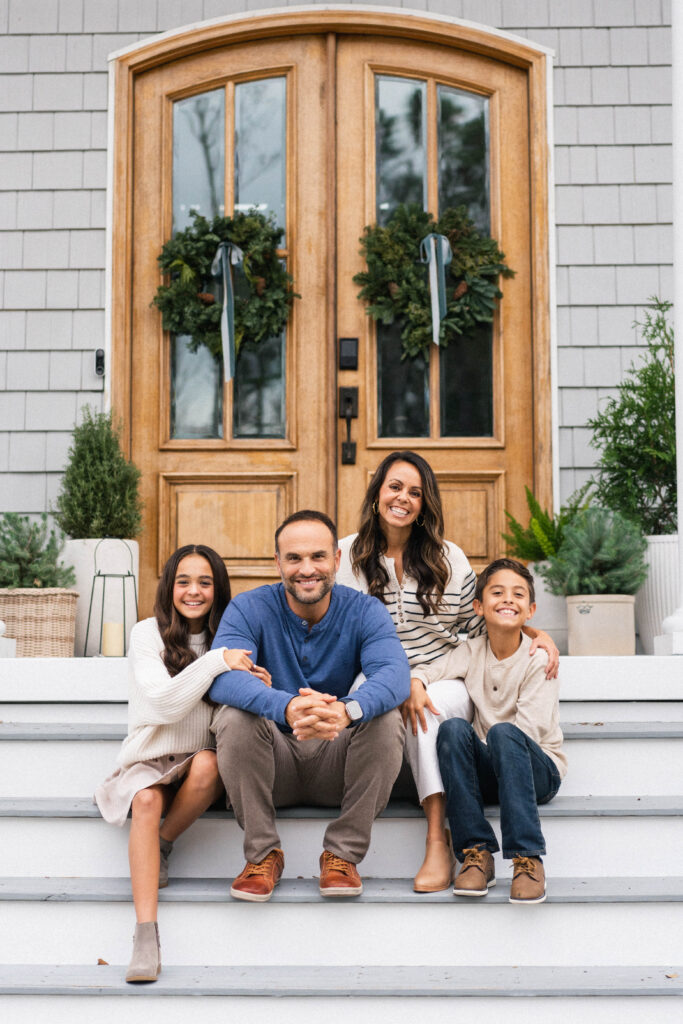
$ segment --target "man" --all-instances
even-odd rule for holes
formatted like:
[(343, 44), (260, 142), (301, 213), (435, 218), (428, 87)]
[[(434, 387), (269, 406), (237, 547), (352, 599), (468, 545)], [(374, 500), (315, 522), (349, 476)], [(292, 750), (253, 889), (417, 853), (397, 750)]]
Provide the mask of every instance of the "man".
[[(216, 678), (208, 695), (221, 706), (214, 715), (218, 762), (228, 799), (244, 832), (245, 868), (231, 886), (232, 897), (252, 901), (269, 900), (285, 864), (276, 825), (275, 808), (300, 803), (342, 807), (339, 816), (327, 827), (320, 864), (320, 891), (323, 896), (356, 896), (363, 890), (356, 866), (367, 852), (373, 821), (386, 805), (402, 761), (404, 729), (397, 706), (410, 694), (409, 666), (388, 612), (378, 600), (334, 583), (340, 556), (334, 523), (323, 513), (307, 510), (292, 514), (275, 533), (275, 560), (283, 582), (238, 595), (225, 610), (213, 647), (243, 648), (273, 676), (270, 689), (248, 672), (234, 669)], [(354, 681), (361, 671), (366, 678), (359, 690), (349, 695)]]

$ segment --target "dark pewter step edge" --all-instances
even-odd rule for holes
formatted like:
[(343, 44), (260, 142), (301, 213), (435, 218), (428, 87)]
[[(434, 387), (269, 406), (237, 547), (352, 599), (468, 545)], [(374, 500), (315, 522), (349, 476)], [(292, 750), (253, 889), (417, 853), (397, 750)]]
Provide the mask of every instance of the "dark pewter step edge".
[[(17, 741), (121, 741), (126, 735), (126, 726), (121, 723), (74, 723), (0, 722), (0, 740)], [(561, 723), (565, 740), (590, 739), (683, 739), (683, 722), (641, 722), (637, 721), (615, 722), (588, 721), (575, 723)]]
[(353, 966), (263, 966), (190, 967), (186, 966), (164, 967), (157, 983), (150, 985), (126, 985), (123, 966), (90, 966), (0, 965), (0, 995), (103, 995), (154, 998), (173, 995), (308, 997), (494, 997), (683, 996), (683, 966), (601, 967), (511, 967)]
[[(683, 794), (672, 796), (613, 796), (609, 795), (569, 796), (558, 795), (552, 802), (538, 808), (541, 817), (616, 817), (633, 816), (642, 817), (683, 816)], [(99, 810), (90, 798), (26, 798), (0, 798), (0, 817), (100, 818)], [(296, 806), (278, 809), (278, 817), (285, 819), (330, 819), (338, 816), (339, 808)], [(423, 818), (420, 806), (406, 801), (394, 801), (381, 813), (380, 818)], [(231, 811), (212, 809), (204, 813), (203, 818), (230, 819), (234, 817)], [(487, 812), (495, 819), (499, 814), (499, 807), (490, 807)]]
[[(589, 877), (585, 878), (549, 877), (547, 881), (547, 902), (569, 904), (663, 903), (683, 901), (683, 877)], [(0, 902), (131, 902), (130, 879), (118, 877), (48, 878), (42, 877), (0, 878)], [(454, 897), (450, 889), (434, 893), (414, 893), (411, 879), (365, 878), (363, 895), (353, 899), (353, 903), (392, 904), (471, 904), (472, 900), (465, 897)], [(230, 880), (225, 878), (171, 878), (168, 887), (159, 893), (160, 901), (170, 903), (223, 903), (239, 906), (229, 895)], [(320, 896), (316, 875), (306, 879), (283, 879), (273, 894), (272, 903), (303, 904), (322, 903), (329, 907), (329, 900)], [(510, 878), (498, 878), (498, 883), (481, 902), (487, 904), (508, 903)]]

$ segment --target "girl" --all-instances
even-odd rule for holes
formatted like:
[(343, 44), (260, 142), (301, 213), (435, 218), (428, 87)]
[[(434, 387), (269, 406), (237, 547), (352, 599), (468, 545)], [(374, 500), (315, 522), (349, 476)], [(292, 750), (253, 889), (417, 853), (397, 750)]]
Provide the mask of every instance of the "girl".
[(213, 549), (202, 545), (189, 545), (179, 548), (165, 564), (157, 590), (153, 617), (137, 622), (131, 633), (129, 655), (129, 731), (120, 751), (117, 770), (96, 791), (95, 798), (104, 819), (122, 826), (132, 805), (129, 854), (132, 889), (137, 920), (132, 957), (125, 981), (155, 981), (161, 969), (157, 913), (158, 889), (168, 884), (168, 860), (175, 840), (217, 799), (223, 788), (217, 768), (213, 737), (209, 728), (213, 708), (202, 699), (216, 676), (229, 669), (246, 669), (270, 686), (270, 674), (252, 663), (247, 650), (210, 649), (221, 616), (230, 599), (230, 584), (223, 560)]
[[(476, 577), (462, 549), (444, 538), (444, 521), (438, 482), (429, 464), (415, 452), (394, 452), (387, 456), (377, 468), (363, 502), (359, 532), (340, 540), (341, 562), (336, 581), (376, 596), (388, 607), (412, 669), (445, 660), (446, 653), (459, 643), (458, 633), (473, 637), (485, 632), (485, 624), (472, 608)], [(414, 775), (420, 801), (427, 819), (426, 857), (414, 880), (415, 892), (434, 892), (449, 887), (455, 861), (444, 822), (445, 796), (436, 753), (436, 735), (441, 722), (454, 717), (472, 719), (472, 707), (463, 681), (440, 677), (426, 689), (419, 678), (411, 678), (411, 696), (401, 707), (406, 732), (406, 756)], [(532, 651), (541, 646), (549, 653), (548, 676), (557, 674), (558, 651), (549, 635), (526, 626), (524, 630), (533, 638)]]

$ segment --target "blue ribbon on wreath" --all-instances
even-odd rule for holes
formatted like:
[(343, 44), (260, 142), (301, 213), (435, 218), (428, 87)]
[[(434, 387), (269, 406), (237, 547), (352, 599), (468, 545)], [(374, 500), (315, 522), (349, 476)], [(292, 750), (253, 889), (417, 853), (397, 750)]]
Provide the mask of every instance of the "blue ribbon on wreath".
[(237, 246), (232, 243), (223, 241), (218, 245), (211, 268), (211, 273), (214, 278), (221, 278), (223, 287), (223, 303), (221, 317), (221, 336), (223, 353), (224, 373), (224, 379), (227, 384), (234, 376), (236, 363), (235, 329), (234, 320), (234, 288), (232, 274), (232, 266), (241, 267), (243, 263), (243, 251)]
[(421, 240), (420, 247), (420, 262), (428, 264), (432, 320), (432, 340), (435, 345), (439, 347), (440, 324), (447, 312), (445, 277), (445, 267), (451, 262), (453, 254), (448, 238), (438, 233), (430, 233)]

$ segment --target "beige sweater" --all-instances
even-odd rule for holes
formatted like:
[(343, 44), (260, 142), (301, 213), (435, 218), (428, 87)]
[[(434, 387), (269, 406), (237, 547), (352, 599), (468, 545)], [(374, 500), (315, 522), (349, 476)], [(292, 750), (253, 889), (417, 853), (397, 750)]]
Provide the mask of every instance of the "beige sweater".
[(206, 633), (191, 636), (190, 643), (198, 655), (196, 660), (174, 677), (170, 676), (162, 660), (163, 645), (156, 620), (150, 617), (137, 623), (131, 632), (128, 666), (129, 681), (128, 734), (123, 743), (117, 762), (121, 767), (173, 753), (190, 753), (216, 744), (209, 730), (212, 707), (201, 700), (215, 677), (228, 669), (223, 656), (224, 647), (206, 652)]
[[(529, 651), (532, 640), (522, 633), (520, 646), (514, 654), (500, 661), (492, 653), (487, 636), (469, 640), (448, 653), (445, 677), (463, 678), (474, 707), (473, 727), (480, 740), (485, 741), (488, 731), (495, 723), (512, 722), (537, 743), (554, 762), (562, 779), (567, 771), (567, 759), (562, 749), (563, 737), (559, 722), (559, 681), (546, 679), (547, 654), (539, 649), (530, 658)], [(437, 678), (424, 669), (418, 669), (411, 672), (427, 685)]]

